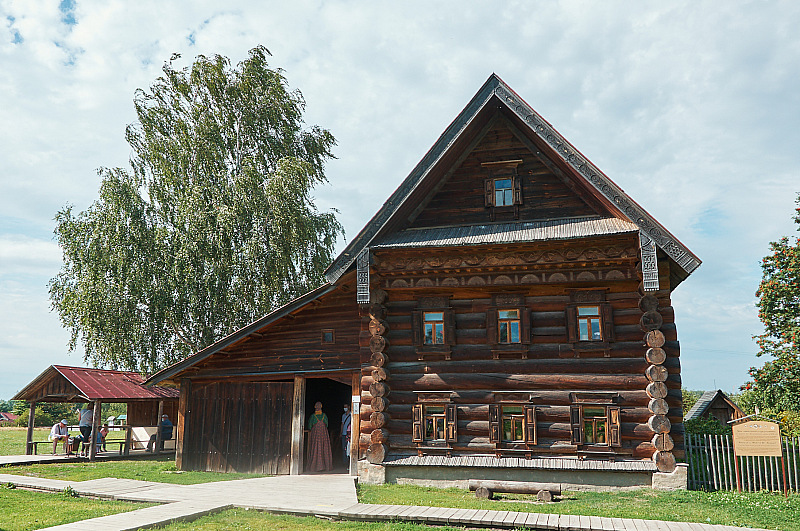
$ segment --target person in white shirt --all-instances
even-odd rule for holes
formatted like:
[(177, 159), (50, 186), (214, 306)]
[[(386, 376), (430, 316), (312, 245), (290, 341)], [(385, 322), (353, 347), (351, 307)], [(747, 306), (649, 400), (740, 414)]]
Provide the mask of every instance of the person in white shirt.
[(63, 419), (59, 422), (52, 426), (49, 438), (53, 443), (52, 455), (55, 455), (58, 442), (63, 441), (66, 453), (69, 455), (69, 450), (67, 447), (69, 435), (67, 427), (67, 421)]

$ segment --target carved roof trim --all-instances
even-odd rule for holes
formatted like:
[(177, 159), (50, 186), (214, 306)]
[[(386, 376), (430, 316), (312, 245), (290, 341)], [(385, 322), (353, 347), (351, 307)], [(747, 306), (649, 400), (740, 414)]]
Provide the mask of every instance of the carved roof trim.
[(552, 154), (564, 161), (570, 168), (574, 176), (586, 182), (621, 214), (648, 236), (678, 265), (684, 270), (687, 276), (702, 263), (694, 254), (585, 157), (495, 74), (492, 74), (477, 93), (369, 222), (325, 271), (328, 281), (333, 284), (352, 266), (356, 257), (364, 248), (369, 246), (412, 193), (437, 164), (490, 101), (499, 102), (512, 113), (552, 150)]

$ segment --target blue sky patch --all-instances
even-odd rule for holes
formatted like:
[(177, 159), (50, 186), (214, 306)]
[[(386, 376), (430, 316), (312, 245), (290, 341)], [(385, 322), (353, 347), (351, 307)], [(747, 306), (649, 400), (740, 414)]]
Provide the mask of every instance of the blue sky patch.
[(75, 14), (76, 0), (62, 0), (59, 4), (59, 11), (63, 14), (61, 19), (63, 23), (72, 26), (77, 24)]

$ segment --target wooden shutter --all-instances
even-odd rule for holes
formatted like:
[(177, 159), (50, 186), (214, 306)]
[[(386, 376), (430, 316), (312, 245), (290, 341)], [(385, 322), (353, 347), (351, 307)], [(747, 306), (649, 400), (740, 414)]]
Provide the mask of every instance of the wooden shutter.
[(565, 313), (566, 319), (567, 341), (573, 343), (578, 341), (577, 312), (577, 306), (571, 305), (566, 307)]
[(489, 404), (489, 437), (490, 443), (500, 443), (501, 439), (500, 414), (500, 406), (496, 404)]
[(519, 175), (515, 175), (513, 178), (513, 205), (520, 205), (524, 202), (522, 200), (521, 179)]
[(490, 207), (494, 206), (494, 181), (491, 179), (487, 179), (485, 182), (485, 207)]
[(610, 446), (615, 447), (621, 447), (621, 433), (620, 410), (619, 406), (609, 406), (607, 409), (609, 433), (609, 438)]
[(487, 344), (494, 345), (498, 344), (498, 312), (497, 307), (488, 307), (486, 315), (486, 322)]
[(571, 438), (572, 444), (583, 444), (584, 439), (583, 434), (581, 407), (577, 405), (570, 407)]
[(526, 444), (537, 445), (536, 424), (536, 410), (534, 405), (524, 405), (524, 435)]
[(448, 443), (457, 441), (457, 408), (455, 404), (447, 404), (445, 412), (445, 420), (446, 428), (445, 426), (446, 440)]
[(456, 345), (456, 333), (455, 312), (451, 309), (444, 310), (445, 345)]
[(614, 341), (614, 330), (613, 309), (610, 304), (603, 304), (601, 307), (602, 324), (603, 330), (603, 341)]
[(414, 346), (422, 346), (424, 341), (423, 329), (422, 316), (422, 312), (416, 310), (412, 312), (412, 341)]
[(424, 438), (423, 423), (423, 404), (413, 404), (412, 425), (412, 442), (423, 442)]
[(520, 329), (521, 338), (521, 343), (526, 344), (531, 344), (531, 313), (529, 309), (524, 307), (519, 308), (521, 323)]

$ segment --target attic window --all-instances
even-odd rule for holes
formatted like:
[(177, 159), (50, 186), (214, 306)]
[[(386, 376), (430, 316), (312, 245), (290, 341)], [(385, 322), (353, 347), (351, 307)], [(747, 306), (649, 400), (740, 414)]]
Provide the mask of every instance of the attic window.
[(335, 331), (332, 329), (323, 329), (321, 332), (321, 342), (324, 344), (331, 344), (335, 343)]
[(488, 170), (489, 176), (485, 181), (485, 206), (490, 209), (490, 216), (494, 221), (495, 209), (502, 209), (503, 213), (512, 210), (515, 219), (519, 216), (518, 207), (523, 203), (521, 179), (516, 167), (524, 161), (520, 159), (481, 163), (482, 167)]
[(503, 179), (495, 179), (493, 183), (494, 191), (494, 206), (498, 207), (501, 206), (513, 206), (513, 180), (509, 178), (505, 178)]

